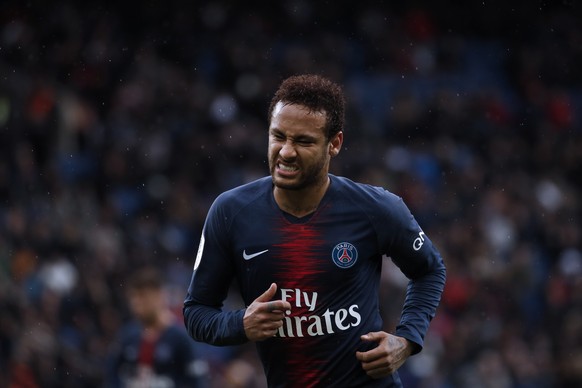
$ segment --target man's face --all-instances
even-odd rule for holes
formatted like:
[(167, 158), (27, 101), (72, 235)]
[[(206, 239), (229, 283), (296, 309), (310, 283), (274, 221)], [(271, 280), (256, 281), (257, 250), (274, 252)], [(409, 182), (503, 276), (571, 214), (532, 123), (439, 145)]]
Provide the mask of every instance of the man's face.
[(326, 180), (331, 156), (338, 154), (343, 138), (341, 132), (333, 138), (331, 142), (327, 140), (325, 133), (326, 116), (325, 112), (311, 112), (305, 107), (293, 104), (287, 105), (279, 102), (273, 111), (269, 131), (269, 138), (268, 155), (270, 171), (275, 186), (282, 189), (299, 190), (315, 184), (320, 184)]
[(161, 290), (152, 288), (144, 287), (145, 288), (133, 289), (128, 292), (128, 300), (131, 311), (135, 317), (145, 325), (149, 325), (155, 323), (158, 314), (163, 309), (164, 303), (163, 294)]

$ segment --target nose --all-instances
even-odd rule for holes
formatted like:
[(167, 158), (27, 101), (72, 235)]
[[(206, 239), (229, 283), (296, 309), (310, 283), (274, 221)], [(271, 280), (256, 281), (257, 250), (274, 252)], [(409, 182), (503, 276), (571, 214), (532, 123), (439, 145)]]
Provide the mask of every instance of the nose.
[(280, 156), (284, 159), (287, 160), (295, 158), (297, 154), (294, 146), (291, 141), (286, 141), (282, 146), (279, 152)]

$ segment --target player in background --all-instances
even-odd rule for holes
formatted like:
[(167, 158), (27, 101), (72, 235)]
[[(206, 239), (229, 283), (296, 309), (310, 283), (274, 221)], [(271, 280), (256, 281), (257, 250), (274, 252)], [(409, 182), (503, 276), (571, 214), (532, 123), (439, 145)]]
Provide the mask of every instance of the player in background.
[[(355, 182), (329, 173), (330, 161), (340, 152), (344, 137), (345, 98), (341, 87), (330, 80), (317, 75), (297, 75), (284, 80), (273, 97), (268, 112), (268, 156), (270, 175), (218, 195), (209, 211), (202, 232), (191, 281), (184, 304), (185, 326), (195, 340), (217, 345), (233, 345), (254, 341), (270, 387), (400, 387), (401, 383), (397, 371), (408, 357), (420, 351), (431, 320), (434, 316), (445, 284), (446, 272), (441, 256), (400, 198), (385, 189)], [(403, 305), (400, 321), (394, 333), (384, 331), (378, 297), (383, 257), (389, 257), (410, 280), (404, 301), (393, 301)], [(223, 310), (223, 303), (235, 279), (246, 307), (231, 311)]]
[(164, 286), (163, 275), (155, 267), (145, 267), (135, 271), (128, 281), (127, 300), (133, 319), (122, 328), (110, 354), (106, 386), (110, 388), (154, 387), (160, 388), (201, 387), (203, 381), (204, 361), (196, 359), (194, 345), (188, 336), (182, 324), (170, 308)]

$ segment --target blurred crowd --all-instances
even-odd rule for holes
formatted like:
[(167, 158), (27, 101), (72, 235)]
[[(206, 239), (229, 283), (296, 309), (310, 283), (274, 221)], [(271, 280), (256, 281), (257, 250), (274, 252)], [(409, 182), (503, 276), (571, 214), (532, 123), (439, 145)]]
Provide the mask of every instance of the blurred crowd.
[[(582, 13), (575, 2), (460, 2), (406, 2), (407, 6), (365, 0), (352, 4), (290, 0), (266, 4), (223, 0), (186, 2), (27, 2), (5, 0), (0, 5), (0, 387), (103, 387), (108, 354), (120, 328), (130, 317), (124, 294), (127, 278), (135, 267), (148, 263), (163, 270), (175, 318), (179, 320), (206, 211), (218, 193), (268, 173), (266, 155), (267, 106), (279, 82), (288, 75), (303, 72), (321, 73), (345, 85), (348, 102), (344, 149), (331, 165), (334, 173), (384, 187), (403, 197), (445, 259), (449, 275), (442, 303), (430, 329), (424, 351), (407, 362), (400, 372), (407, 387), (576, 387), (582, 384), (582, 103)], [(207, 386), (260, 387), (264, 382), (252, 345), (222, 349), (196, 344)], [(382, 291), (387, 329), (396, 325), (406, 282), (386, 260)]]

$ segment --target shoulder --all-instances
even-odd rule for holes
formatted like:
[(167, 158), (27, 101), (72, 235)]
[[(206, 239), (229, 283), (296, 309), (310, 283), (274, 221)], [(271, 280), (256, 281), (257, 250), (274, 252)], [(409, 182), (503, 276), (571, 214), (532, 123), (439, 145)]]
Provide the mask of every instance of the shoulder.
[(239, 209), (256, 200), (269, 192), (272, 185), (272, 180), (270, 176), (266, 176), (245, 184), (226, 191), (220, 194), (215, 200), (212, 206), (216, 209), (216, 207), (232, 209)]
[[(272, 184), (272, 180), (270, 176), (264, 177), (221, 193), (214, 201), (211, 206), (208, 213), (207, 222), (218, 227), (223, 227), (228, 229), (236, 220), (244, 219), (250, 209), (257, 211), (268, 204), (267, 197), (271, 190)], [(249, 220), (244, 222), (250, 222), (251, 218), (247, 217)]]
[(383, 187), (353, 181), (347, 178), (343, 177), (332, 176), (338, 195), (345, 200), (350, 202), (350, 205), (360, 209), (363, 212), (372, 220), (380, 220), (383, 222), (394, 222), (399, 223), (408, 221), (411, 215), (409, 209), (406, 205), (401, 197)]
[(362, 203), (382, 203), (383, 205), (390, 204), (397, 205), (402, 202), (402, 198), (382, 187), (353, 181), (348, 178), (339, 176), (331, 175), (332, 182), (338, 191), (347, 198)]

